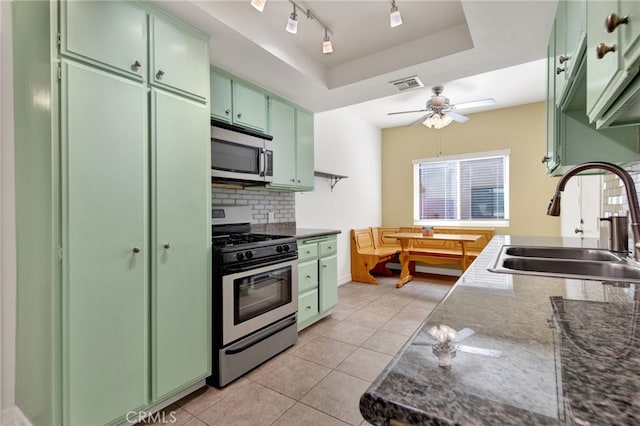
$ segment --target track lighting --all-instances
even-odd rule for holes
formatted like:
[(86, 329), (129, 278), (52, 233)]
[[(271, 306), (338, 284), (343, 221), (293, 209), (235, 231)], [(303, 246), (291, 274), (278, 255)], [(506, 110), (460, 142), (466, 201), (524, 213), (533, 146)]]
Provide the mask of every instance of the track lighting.
[(390, 19), (390, 27), (394, 28), (402, 24), (402, 18), (397, 6), (396, 5), (395, 0), (391, 0), (392, 8), (391, 6)]
[(324, 54), (328, 54), (333, 53), (333, 50), (332, 43), (328, 35), (328, 30), (329, 29), (325, 28), (325, 33), (322, 45), (322, 53)]
[(293, 11), (290, 16), (287, 22), (286, 29), (286, 31), (290, 33), (295, 34), (297, 33), (298, 23), (296, 9), (296, 5), (294, 2), (293, 7)]
[(266, 0), (252, 0), (251, 2), (251, 6), (252, 6), (257, 10), (261, 12), (263, 12), (266, 2)]

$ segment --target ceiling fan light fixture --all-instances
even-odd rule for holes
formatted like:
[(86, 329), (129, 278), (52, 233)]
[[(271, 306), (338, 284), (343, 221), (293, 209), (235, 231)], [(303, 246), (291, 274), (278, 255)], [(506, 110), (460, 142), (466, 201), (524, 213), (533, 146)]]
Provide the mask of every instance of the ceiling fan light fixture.
[(395, 0), (391, 0), (392, 5), (390, 15), (390, 27), (393, 28), (398, 26), (402, 24), (402, 18), (397, 6), (396, 7)]
[(287, 32), (294, 34), (298, 33), (297, 32), (298, 27), (298, 23), (296, 10), (296, 6), (294, 3), (293, 7), (293, 11), (290, 16), (287, 22), (286, 28), (285, 28)]
[(440, 113), (436, 113), (427, 119), (422, 123), (429, 128), (440, 129), (445, 127), (453, 122), (452, 118), (445, 114)]
[(325, 54), (329, 54), (333, 53), (333, 50), (332, 43), (328, 35), (328, 31), (326, 27), (325, 29), (325, 33), (322, 45), (322, 53)]
[(251, 6), (255, 7), (254, 8), (260, 12), (263, 12), (266, 4), (266, 0), (252, 0), (251, 2)]

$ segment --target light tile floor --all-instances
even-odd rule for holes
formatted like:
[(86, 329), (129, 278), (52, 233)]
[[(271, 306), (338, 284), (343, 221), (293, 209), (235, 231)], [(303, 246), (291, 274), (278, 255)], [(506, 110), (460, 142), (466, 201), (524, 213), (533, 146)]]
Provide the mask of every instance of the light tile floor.
[(399, 289), (394, 288), (397, 278), (378, 277), (379, 286), (350, 282), (338, 288), (338, 304), (331, 315), (302, 331), (297, 344), (222, 389), (206, 387), (166, 408), (167, 413), (173, 411), (176, 420), (172, 425), (199, 426), (268, 426), (299, 426), (368, 425), (359, 412), (359, 398), (455, 282), (455, 277), (423, 276)]

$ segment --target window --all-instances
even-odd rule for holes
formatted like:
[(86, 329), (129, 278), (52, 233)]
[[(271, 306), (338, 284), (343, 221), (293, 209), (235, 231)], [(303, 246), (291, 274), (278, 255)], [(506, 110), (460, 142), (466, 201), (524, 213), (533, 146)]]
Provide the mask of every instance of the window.
[(509, 226), (508, 170), (510, 150), (504, 150), (471, 154), (414, 160), (414, 225), (432, 225)]

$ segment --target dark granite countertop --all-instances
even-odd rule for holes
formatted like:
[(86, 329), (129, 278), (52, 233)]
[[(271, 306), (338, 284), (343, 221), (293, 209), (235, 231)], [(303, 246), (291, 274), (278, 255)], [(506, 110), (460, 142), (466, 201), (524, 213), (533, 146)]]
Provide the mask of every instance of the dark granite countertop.
[(262, 233), (266, 233), (276, 235), (283, 235), (292, 236), (298, 239), (316, 237), (328, 235), (341, 234), (340, 230), (329, 229), (301, 228), (297, 227), (295, 222), (287, 222), (283, 223), (259, 224), (251, 224), (251, 232)]
[[(387, 425), (390, 418), (411, 424), (436, 425), (533, 425), (556, 424), (600, 425), (640, 424), (640, 358), (637, 328), (640, 311), (640, 301), (634, 301), (634, 293), (640, 291), (635, 284), (615, 283), (494, 273), (488, 271), (503, 244), (513, 244), (598, 247), (598, 240), (496, 236), (360, 399), (360, 410), (366, 420), (375, 425)], [(458, 351), (449, 370), (438, 367), (428, 329), (442, 323), (458, 330), (468, 327), (476, 332), (460, 343), (464, 345), (501, 351), (502, 357), (496, 358)]]

